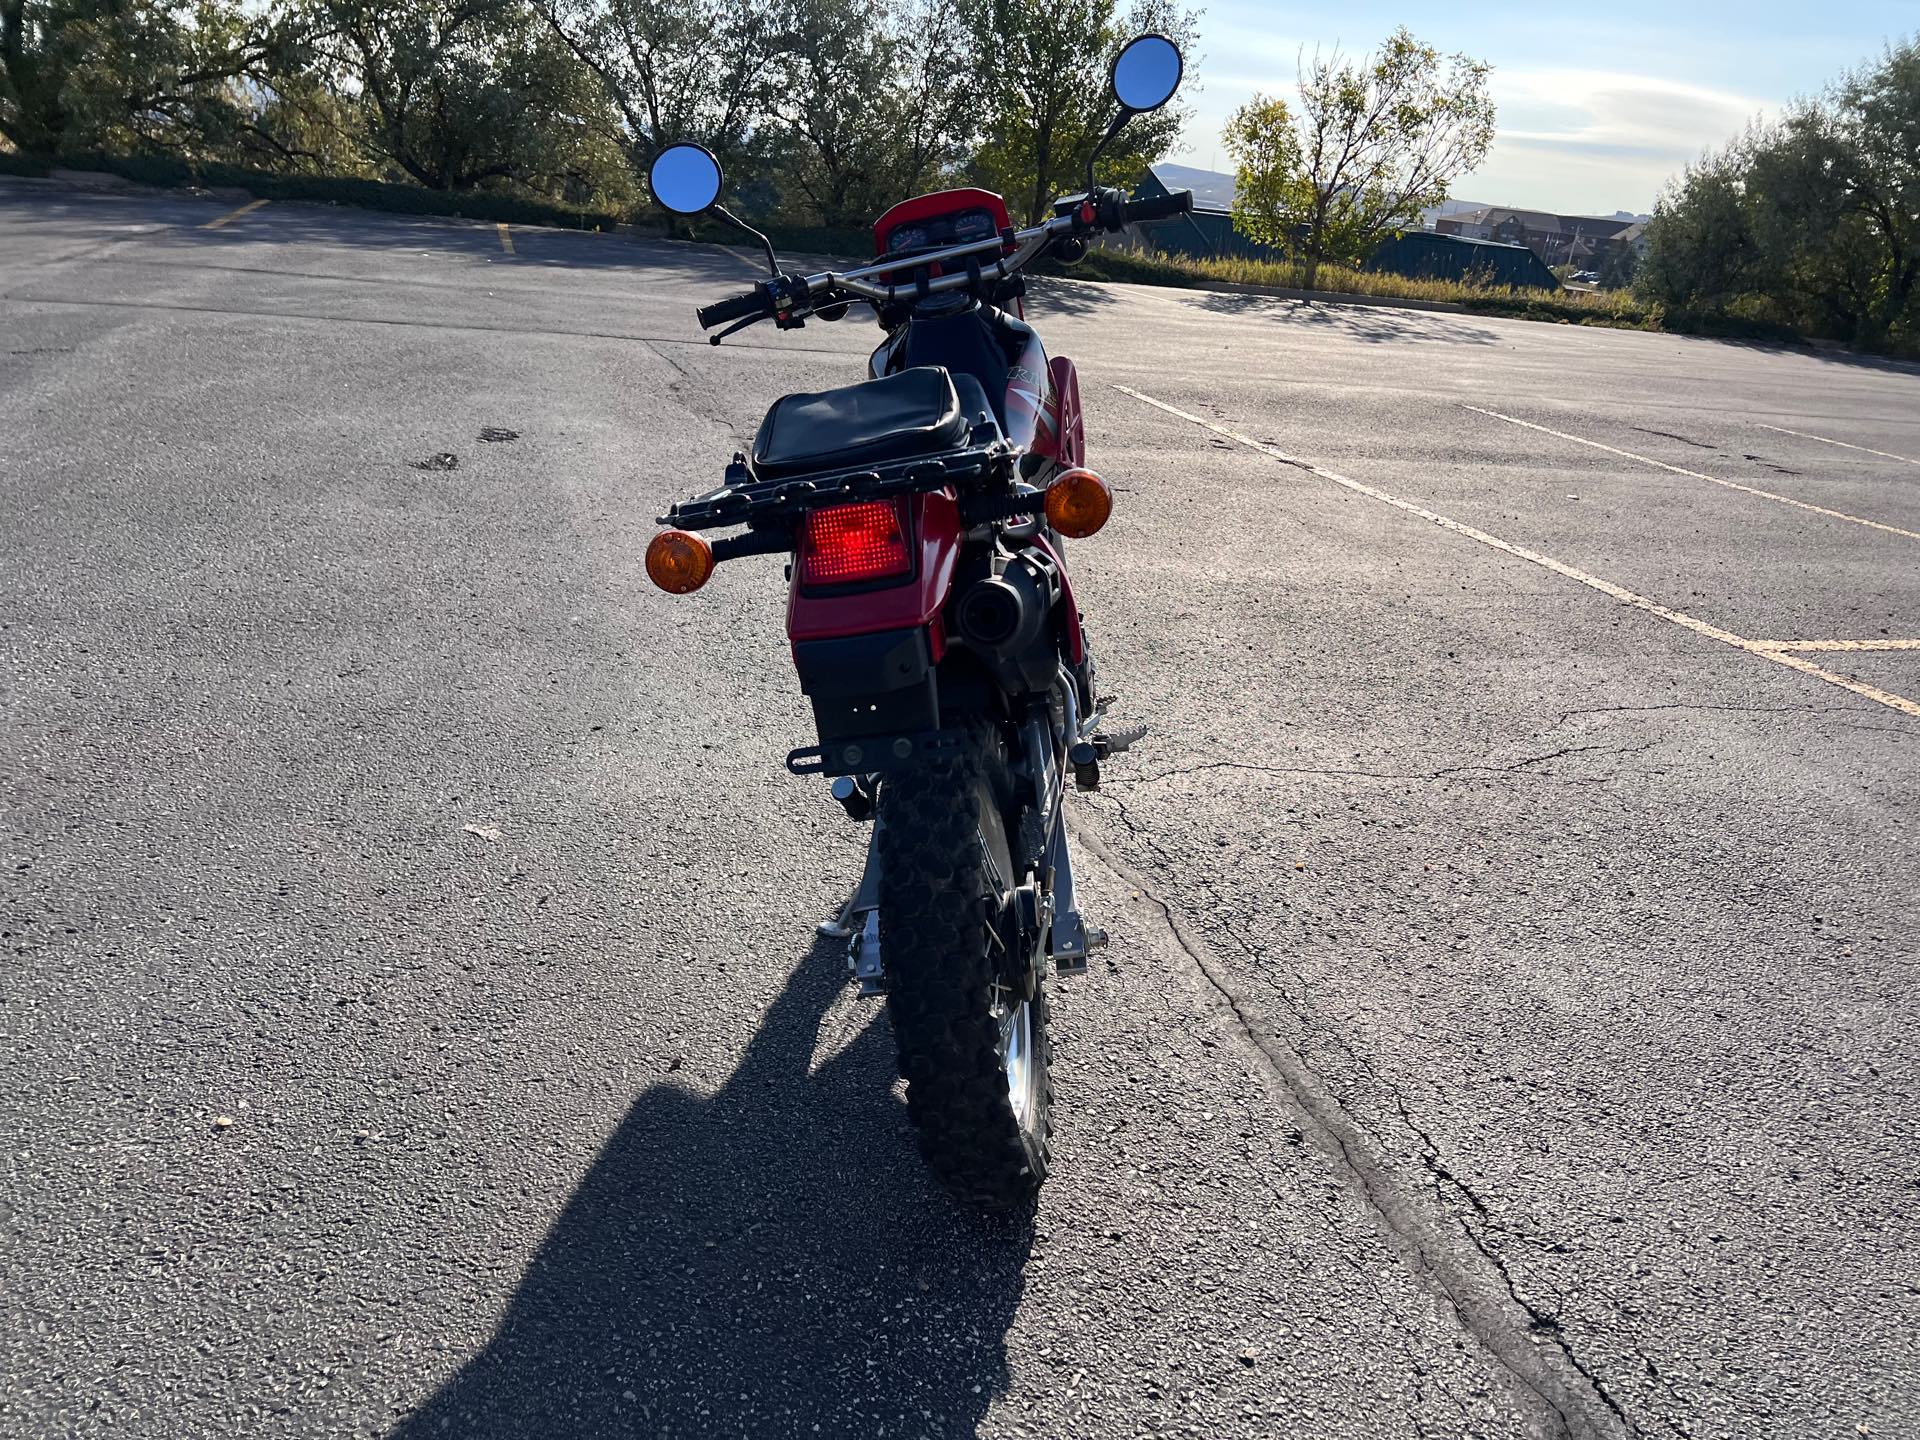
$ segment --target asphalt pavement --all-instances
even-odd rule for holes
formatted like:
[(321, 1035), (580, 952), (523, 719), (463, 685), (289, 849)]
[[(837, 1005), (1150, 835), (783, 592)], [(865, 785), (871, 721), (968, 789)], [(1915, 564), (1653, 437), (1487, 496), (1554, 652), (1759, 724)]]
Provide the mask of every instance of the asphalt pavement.
[(778, 394), (857, 380), (877, 333), (855, 320), (707, 346), (692, 311), (752, 280), (741, 256), (669, 242), (0, 181), (0, 602), (5, 970), (0, 972), (0, 1436), (290, 1436), (1891, 1436), (1920, 1434), (1920, 855), (1920, 370), (1865, 358), (1442, 314), (1053, 282), (1029, 314), (1081, 371), (1092, 461), (1119, 490), (1115, 520), (1071, 557), (1115, 710), (1154, 729), (1074, 811), (1087, 913), (1113, 944), (1056, 992), (1058, 1169), (1030, 1218), (981, 1221), (938, 1192), (914, 1153), (882, 1016), (812, 933), (857, 875), (864, 834), (781, 759), (812, 737), (785, 651), (779, 560), (741, 560), (685, 599), (649, 587), (640, 556), (665, 504), (708, 487)]

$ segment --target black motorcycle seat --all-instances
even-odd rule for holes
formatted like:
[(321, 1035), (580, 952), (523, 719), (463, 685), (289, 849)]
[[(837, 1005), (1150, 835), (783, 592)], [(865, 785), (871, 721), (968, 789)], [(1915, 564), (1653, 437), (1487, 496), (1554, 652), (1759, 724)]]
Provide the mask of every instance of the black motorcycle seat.
[(750, 459), (757, 479), (770, 479), (869, 465), (950, 451), (966, 444), (972, 429), (947, 369), (927, 366), (820, 393), (787, 395), (773, 404), (760, 426)]

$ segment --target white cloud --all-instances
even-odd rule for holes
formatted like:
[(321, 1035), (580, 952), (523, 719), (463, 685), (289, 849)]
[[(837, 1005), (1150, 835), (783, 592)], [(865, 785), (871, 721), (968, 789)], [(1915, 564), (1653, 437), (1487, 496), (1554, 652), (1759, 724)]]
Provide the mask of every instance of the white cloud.
[[(1494, 147), (1482, 169), (1455, 185), (1455, 194), (1476, 200), (1576, 213), (1648, 210), (1664, 183), (1700, 154), (1738, 134), (1755, 116), (1775, 110), (1767, 102), (1730, 92), (1625, 72), (1571, 68), (1496, 69), (1491, 82), (1500, 122)], [(1200, 103), (1177, 160), (1194, 165), (1227, 165), (1216, 139), (1226, 114), (1253, 88), (1243, 77), (1216, 75)], [(1292, 64), (1261, 87), (1293, 99)], [(1269, 43), (1265, 54), (1278, 62), (1277, 47)]]
[(1479, 197), (1494, 187), (1512, 193), (1485, 197), (1564, 210), (1647, 210), (1665, 182), (1702, 153), (1739, 133), (1753, 118), (1773, 109), (1764, 102), (1738, 94), (1646, 76), (1574, 69), (1496, 71), (1493, 88), (1501, 123), (1488, 161), (1459, 187)]

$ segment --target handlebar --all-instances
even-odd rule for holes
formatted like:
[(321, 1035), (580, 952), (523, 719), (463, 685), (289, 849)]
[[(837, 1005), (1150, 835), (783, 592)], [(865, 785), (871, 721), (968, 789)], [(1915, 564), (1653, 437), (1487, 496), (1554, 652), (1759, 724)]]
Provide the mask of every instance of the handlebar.
[(750, 291), (699, 309), (697, 313), (699, 323), (703, 329), (710, 329), (717, 325), (754, 316), (769, 315), (773, 313), (769, 297), (762, 286)]
[(1191, 212), (1193, 204), (1192, 190), (1183, 190), (1162, 196), (1128, 201), (1121, 206), (1121, 223), (1137, 223), (1170, 218)]
[[(785, 329), (824, 305), (861, 298), (882, 307), (1013, 276), (1058, 241), (1070, 236), (1082, 237), (1096, 229), (1117, 230), (1129, 222), (1172, 217), (1192, 209), (1191, 191), (1127, 202), (1117, 190), (1102, 190), (1060, 205), (1060, 212), (1038, 225), (910, 256), (888, 257), (852, 270), (811, 275), (785, 275), (757, 286), (754, 290), (697, 311), (703, 330), (733, 321), (778, 318)], [(937, 264), (950, 268), (957, 261), (964, 269), (932, 278), (925, 273)], [(896, 284), (889, 278), (904, 272), (920, 272), (912, 283)]]

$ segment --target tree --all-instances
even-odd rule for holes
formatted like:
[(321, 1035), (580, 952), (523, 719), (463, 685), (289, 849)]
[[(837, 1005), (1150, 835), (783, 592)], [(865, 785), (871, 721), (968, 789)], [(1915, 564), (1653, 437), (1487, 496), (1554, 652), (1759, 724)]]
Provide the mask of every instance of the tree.
[(1920, 302), (1920, 36), (1898, 47), (1889, 46), (1878, 64), (1860, 69), (1843, 79), (1832, 101), (1833, 144), (1828, 154), (1837, 168), (1848, 230), (1856, 232), (1862, 264), (1873, 277), (1862, 288), (1862, 328), (1868, 341), (1879, 342), (1903, 327), (1920, 328), (1915, 302)]
[(105, 148), (195, 149), (206, 132), (225, 125), (234, 103), (233, 81), (263, 76), (283, 36), (274, 17), (252, 15), (224, 0), (0, 0), (0, 137), (22, 152), (51, 156)]
[(1888, 49), (1879, 61), (1850, 73), (1820, 98), (1801, 102), (1685, 171), (1662, 196), (1648, 230), (1648, 253), (1635, 284), (1646, 297), (1681, 313), (1733, 312), (1875, 347), (1911, 344), (1920, 338), (1920, 38)]
[(1648, 252), (1637, 276), (1637, 287), (1649, 297), (1682, 310), (1723, 308), (1755, 285), (1760, 258), (1749, 221), (1745, 190), (1746, 146), (1737, 143), (1690, 166), (1658, 202), (1647, 232)]
[(972, 70), (964, 29), (957, 22), (953, 0), (801, 0), (788, 54), (782, 58), (777, 110), (786, 141), (779, 177), (790, 198), (802, 200), (807, 218), (831, 227), (869, 223), (887, 204), (931, 187), (941, 173), (962, 158), (977, 108), (972, 87), (953, 81)]
[[(1107, 87), (1110, 65), (1125, 41), (1144, 31), (1158, 31), (1182, 46), (1191, 68), (1196, 30), (1194, 14), (1178, 7), (1177, 0), (1138, 0), (1123, 18), (1116, 13), (1116, 0), (963, 0), (963, 11), (979, 61), (964, 77), (980, 87), (983, 112), (979, 147), (970, 166), (978, 178), (1007, 197), (1011, 208), (1032, 224), (1047, 215), (1058, 190), (1078, 191), (1087, 159), (1115, 109)], [(1166, 153), (1178, 135), (1185, 112), (1170, 106), (1151, 115), (1136, 117), (1103, 159), (1101, 176), (1131, 184), (1145, 166)]]
[(1236, 184), (1232, 218), (1236, 229), (1256, 243), (1286, 250), (1293, 250), (1297, 219), (1307, 208), (1303, 154), (1294, 119), (1284, 99), (1257, 93), (1230, 116), (1222, 138), (1236, 165)]
[(586, 73), (545, 22), (518, 0), (318, 0), (314, 25), (337, 92), (361, 111), (367, 145), (380, 159), (428, 189), (462, 191), (492, 181), (525, 181), (551, 173), (594, 125), (601, 104)]
[[(1259, 98), (1234, 116), (1224, 137), (1251, 199), (1236, 209), (1236, 224), (1244, 218), (1249, 236), (1294, 248), (1305, 261), (1305, 284), (1311, 289), (1321, 263), (1360, 264), (1385, 235), (1416, 222), (1421, 211), (1444, 201), (1453, 182), (1483, 161), (1493, 139), (1495, 114), (1487, 83), (1491, 67), (1460, 53), (1445, 58), (1401, 27), (1373, 55), (1354, 62), (1317, 54), (1301, 68), (1301, 111), (1293, 146), (1277, 131), (1297, 128), (1286, 106)], [(1274, 166), (1291, 163), (1296, 146), (1299, 166), (1291, 176)]]
[(1609, 290), (1625, 289), (1632, 286), (1640, 263), (1640, 253), (1633, 245), (1624, 243), (1610, 245), (1602, 256), (1598, 270), (1598, 282), (1601, 288)]
[(593, 72), (622, 120), (619, 139), (636, 173), (643, 173), (657, 151), (675, 140), (703, 143), (742, 178), (740, 162), (754, 159), (755, 143), (770, 138), (772, 127), (765, 124), (778, 92), (777, 62), (790, 50), (791, 31), (783, 9), (764, 0), (532, 0), (544, 18), (574, 54)]

